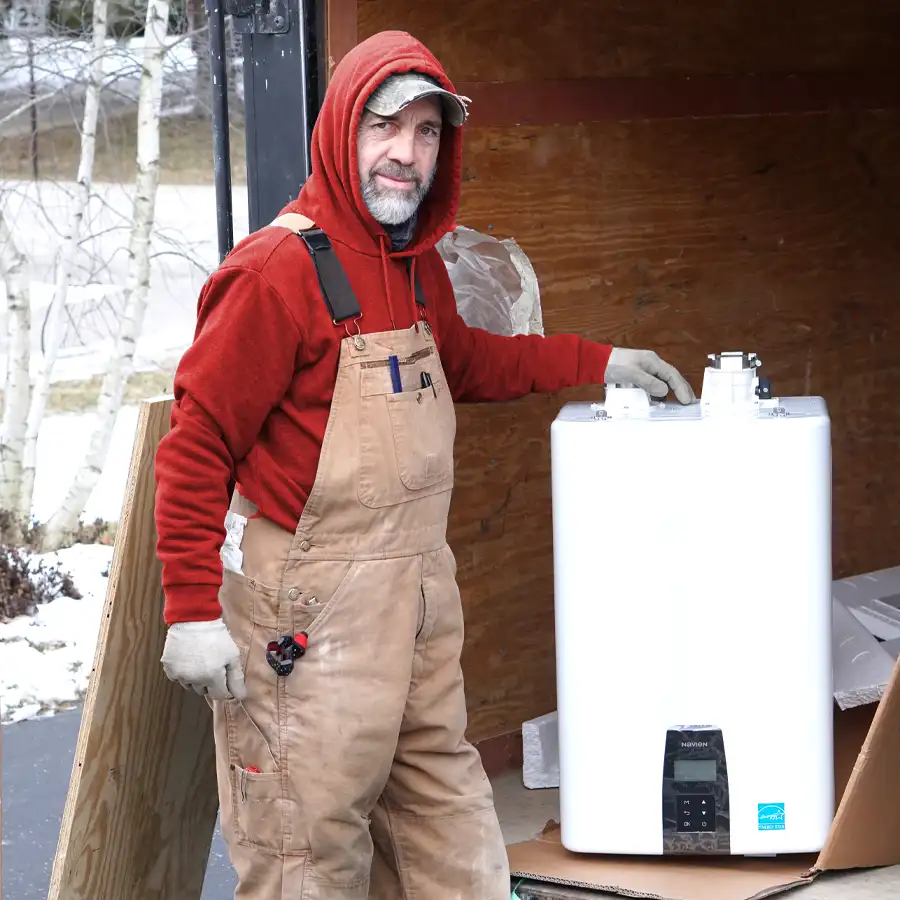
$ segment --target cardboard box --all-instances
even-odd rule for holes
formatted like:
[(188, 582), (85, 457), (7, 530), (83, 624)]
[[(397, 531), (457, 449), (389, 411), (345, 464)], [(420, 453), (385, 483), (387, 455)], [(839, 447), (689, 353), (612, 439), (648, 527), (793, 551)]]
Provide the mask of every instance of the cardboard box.
[(892, 676), (878, 704), (861, 705), (844, 710), (835, 705), (835, 783), (838, 806), (824, 849), (817, 855), (755, 859), (724, 857), (683, 858), (663, 857), (613, 857), (569, 853), (561, 845), (559, 827), (551, 822), (539, 837), (508, 846), (512, 877), (659, 900), (758, 900), (810, 882), (823, 872), (900, 864), (900, 664), (895, 664)]

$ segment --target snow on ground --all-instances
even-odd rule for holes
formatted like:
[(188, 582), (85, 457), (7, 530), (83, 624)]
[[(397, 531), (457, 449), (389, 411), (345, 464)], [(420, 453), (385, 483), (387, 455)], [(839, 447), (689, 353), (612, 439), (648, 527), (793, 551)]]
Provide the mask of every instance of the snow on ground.
[[(34, 617), (22, 616), (0, 626), (0, 721), (9, 722), (50, 714), (81, 700), (86, 690), (94, 658), (107, 585), (106, 574), (113, 558), (112, 545), (79, 545), (33, 558), (54, 568), (59, 562), (63, 571), (68, 572), (82, 598), (60, 597), (40, 607)], [(39, 521), (49, 517), (64, 497), (88, 444), (93, 424), (93, 415), (53, 415), (45, 419), (38, 440), (38, 470), (33, 511)], [(118, 520), (124, 497), (138, 416), (137, 407), (125, 407), (118, 416), (106, 467), (85, 511), (84, 519)]]
[(22, 616), (7, 623), (0, 623), (0, 721), (12, 722), (49, 714), (79, 702), (84, 696), (92, 668), (107, 584), (106, 573), (112, 559), (113, 547), (99, 545), (77, 545), (58, 552), (34, 557), (50, 566), (61, 563), (62, 569), (70, 573), (82, 598), (60, 597), (40, 606), (33, 617)]

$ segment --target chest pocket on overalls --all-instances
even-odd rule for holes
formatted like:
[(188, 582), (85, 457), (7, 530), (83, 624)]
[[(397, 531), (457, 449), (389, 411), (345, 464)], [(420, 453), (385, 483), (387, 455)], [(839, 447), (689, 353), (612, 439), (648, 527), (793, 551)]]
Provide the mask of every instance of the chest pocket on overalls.
[[(359, 500), (370, 508), (379, 508), (450, 490), (453, 484), (454, 460), (453, 453), (456, 425), (453, 401), (437, 354), (431, 346), (400, 361), (402, 391), (394, 391), (389, 364), (386, 360), (363, 363), (360, 374), (360, 441)], [(423, 387), (423, 372), (431, 382)]]
[[(455, 410), (436, 348), (430, 340), (417, 332), (422, 345), (399, 360), (402, 390), (395, 392), (388, 357), (360, 361), (359, 427), (360, 433), (358, 496), (361, 502), (371, 508), (381, 508), (448, 491), (453, 485), (453, 449), (456, 427)], [(298, 232), (312, 257), (329, 314), (335, 325), (355, 319), (360, 315), (360, 307), (347, 277), (326, 234), (307, 220), (306, 230)], [(417, 274), (414, 279), (416, 303), (424, 309), (426, 302)]]

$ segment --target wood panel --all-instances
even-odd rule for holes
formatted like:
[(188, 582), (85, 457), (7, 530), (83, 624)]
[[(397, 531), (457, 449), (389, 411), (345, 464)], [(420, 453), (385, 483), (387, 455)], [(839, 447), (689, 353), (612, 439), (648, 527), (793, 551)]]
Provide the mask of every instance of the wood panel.
[(665, 0), (643, 0), (627, 3), (620, 0), (510, 0), (501, 4), (490, 0), (459, 0), (424, 3), (419, 0), (359, 0), (359, 39), (385, 29), (402, 28), (425, 42), (446, 68), (453, 81), (497, 81), (588, 78), (611, 76), (678, 76), (692, 74), (718, 74), (867, 71), (897, 73), (900, 68), (900, 5), (894, 0), (868, 0), (864, 3), (843, 3), (812, 0), (698, 0), (676, 3)]
[(204, 698), (166, 680), (160, 662), (165, 638), (160, 565), (156, 557), (154, 457), (157, 445), (169, 426), (170, 399), (142, 403), (93, 672), (84, 708), (48, 900), (111, 900), (115, 898), (182, 900), (200, 897), (217, 811), (217, 802), (211, 712)]
[(896, 75), (831, 75), (818, 74), (803, 76), (768, 75), (667, 77), (649, 78), (588, 78), (576, 80), (521, 80), (509, 82), (456, 82), (456, 89), (471, 100), (468, 127), (539, 125), (571, 125), (602, 121), (629, 121), (633, 119), (743, 116), (900, 109), (900, 78)]
[[(574, 331), (597, 340), (659, 349), (698, 383), (706, 352), (740, 346), (760, 353), (778, 392), (825, 394), (835, 421), (835, 571), (839, 575), (895, 564), (890, 497), (900, 486), (893, 458), (900, 422), (891, 400), (898, 369), (897, 339), (900, 310), (892, 301), (900, 269), (900, 232), (894, 210), (900, 195), (898, 112), (863, 112), (896, 107), (900, 45), (900, 5), (894, 0), (849, 4), (817, 0), (700, 2), (593, 0), (421, 3), (410, 0), (358, 0), (357, 37), (396, 27), (418, 36), (476, 99), (467, 138), (461, 223), (515, 237), (530, 255), (541, 280), (546, 331)], [(467, 612), (467, 641), (464, 657), (473, 739), (498, 735), (555, 706), (548, 428), (562, 401), (597, 394), (584, 388), (555, 398), (537, 398), (498, 407), (460, 409), (459, 472), (450, 528)], [(747, 115), (809, 112), (813, 115)]]
[[(834, 541), (836, 577), (900, 563), (894, 527), (896, 499), (900, 494), (900, 408), (893, 399), (900, 376), (900, 216), (900, 113), (607, 123), (586, 126), (471, 129), (467, 142), (462, 211), (458, 221), (501, 237), (512, 235), (529, 255), (540, 279), (546, 333), (574, 331), (590, 339), (657, 350), (686, 372), (698, 390), (706, 353), (736, 347), (759, 352), (777, 393), (821, 393), (829, 404), (834, 430)], [(561, 403), (570, 397), (596, 397), (600, 390), (579, 389), (560, 396), (460, 411), (459, 472), (450, 526), (469, 623), (464, 658), (473, 737), (479, 738), (508, 731), (555, 706), (548, 428)]]
[(336, 65), (356, 44), (358, 39), (357, 22), (357, 0), (326, 0), (326, 39), (328, 51), (328, 58), (327, 75), (329, 80)]

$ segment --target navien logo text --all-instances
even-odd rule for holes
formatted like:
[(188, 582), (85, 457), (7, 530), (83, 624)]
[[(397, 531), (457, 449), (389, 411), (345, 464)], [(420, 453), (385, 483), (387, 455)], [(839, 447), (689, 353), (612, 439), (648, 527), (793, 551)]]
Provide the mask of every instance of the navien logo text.
[(694, 741), (684, 741), (680, 743), (681, 748), (693, 749), (708, 748), (708, 742)]

